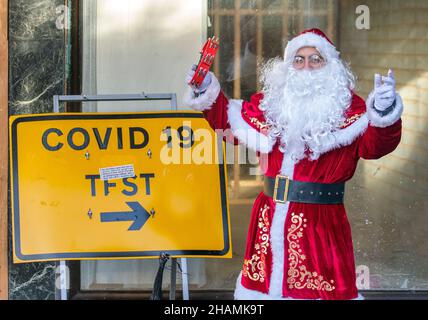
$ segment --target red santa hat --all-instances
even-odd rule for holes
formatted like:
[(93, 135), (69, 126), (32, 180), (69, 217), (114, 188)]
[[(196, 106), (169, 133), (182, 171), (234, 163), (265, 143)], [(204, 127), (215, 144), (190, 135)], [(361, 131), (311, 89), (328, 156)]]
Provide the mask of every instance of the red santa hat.
[(319, 51), (322, 56), (328, 60), (331, 59), (335, 59), (339, 58), (339, 53), (336, 49), (333, 43), (320, 29), (315, 28), (305, 30), (288, 42), (287, 46), (285, 50), (284, 59), (289, 60), (293, 59), (296, 53), (300, 48), (305, 47), (315, 47)]

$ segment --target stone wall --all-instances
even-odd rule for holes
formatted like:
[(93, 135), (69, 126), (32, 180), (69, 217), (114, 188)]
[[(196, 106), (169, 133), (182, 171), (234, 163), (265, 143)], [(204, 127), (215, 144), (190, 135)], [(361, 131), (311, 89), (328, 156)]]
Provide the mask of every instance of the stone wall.
[[(52, 98), (54, 94), (65, 94), (66, 72), (66, 41), (65, 30), (57, 27), (57, 22), (61, 14), (55, 9), (64, 4), (64, 0), (9, 0), (9, 111), (10, 115), (53, 112)], [(12, 264), (11, 217), (9, 215), (9, 299), (55, 299), (55, 263), (38, 263)]]

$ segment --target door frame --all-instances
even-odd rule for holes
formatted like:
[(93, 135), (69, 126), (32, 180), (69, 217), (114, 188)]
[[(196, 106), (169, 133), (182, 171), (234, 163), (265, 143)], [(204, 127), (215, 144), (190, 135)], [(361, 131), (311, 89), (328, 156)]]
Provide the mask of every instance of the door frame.
[(8, 300), (8, 0), (0, 0), (0, 300)]

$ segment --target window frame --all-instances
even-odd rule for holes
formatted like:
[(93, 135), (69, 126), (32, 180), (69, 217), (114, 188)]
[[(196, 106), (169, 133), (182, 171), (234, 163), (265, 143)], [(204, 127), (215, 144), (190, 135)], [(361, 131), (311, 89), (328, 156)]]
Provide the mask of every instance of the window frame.
[[(70, 271), (70, 287), (68, 295), (70, 300), (108, 300), (127, 299), (132, 300), (149, 299), (151, 294), (150, 290), (120, 291), (110, 291), (82, 290), (80, 284), (81, 280), (80, 273), (80, 260), (75, 261), (66, 261)], [(71, 56), (71, 75), (67, 87), (67, 94), (80, 94), (82, 86), (82, 34), (83, 30), (81, 21), (82, 13), (81, 0), (67, 0), (71, 2), (73, 9), (71, 15), (72, 25), (70, 34), (72, 47)], [(412, 300), (416, 299), (424, 300), (428, 299), (428, 290), (373, 290), (358, 290), (367, 300), (381, 300), (385, 299), (398, 300)], [(233, 300), (233, 290), (190, 290), (190, 300)], [(218, 14), (214, 14), (214, 34), (221, 37), (219, 25), (220, 16), (234, 14), (238, 17), (247, 14), (253, 14), (256, 10), (240, 8), (240, 0), (235, 0), (235, 9), (222, 10), (218, 8), (213, 10), (207, 10), (209, 15), (218, 9)], [(329, 15), (329, 19), (336, 19), (334, 23), (327, 31), (327, 35), (335, 40), (339, 47), (340, 30), (336, 27), (340, 25), (341, 0), (338, 0), (338, 4), (334, 9), (333, 14)], [(235, 33), (235, 41), (234, 56), (239, 66), (241, 48), (240, 33)], [(240, 89), (239, 76), (234, 82), (233, 97), (240, 98)], [(237, 173), (233, 179), (238, 189), (239, 187), (239, 165), (237, 161), (233, 166)], [(66, 112), (81, 112), (81, 105), (67, 105)], [(217, 56), (213, 66), (215, 73), (220, 74), (220, 64)], [(264, 12), (257, 9), (257, 24), (261, 26), (261, 18)], [(182, 295), (181, 291), (177, 290), (176, 299), (182, 299)], [(235, 31), (239, 26), (239, 19), (235, 19)], [(263, 34), (259, 35), (261, 28), (257, 28), (257, 36), (261, 38)], [(168, 297), (168, 290), (163, 290), (163, 296)], [(257, 46), (257, 53), (261, 52), (262, 48)], [(7, 0), (1, 0), (0, 4), (7, 3)], [(215, 4), (219, 4), (219, 0), (213, 0)], [(257, 4), (261, 4), (260, 0)], [(332, 3), (333, 0), (328, 1)]]

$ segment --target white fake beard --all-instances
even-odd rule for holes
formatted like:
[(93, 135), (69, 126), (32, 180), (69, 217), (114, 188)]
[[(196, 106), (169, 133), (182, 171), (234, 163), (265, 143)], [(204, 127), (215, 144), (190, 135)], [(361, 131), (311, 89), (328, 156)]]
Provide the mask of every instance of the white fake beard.
[(265, 112), (270, 138), (275, 139), (280, 138), (282, 152), (287, 152), (296, 163), (308, 154), (312, 160), (318, 159), (321, 153), (322, 142), (324, 137), (339, 129), (345, 119), (344, 115), (345, 111), (350, 105), (352, 97), (351, 91), (354, 87), (355, 79), (349, 69), (338, 58), (330, 61), (322, 68), (318, 70), (297, 70), (288, 63), (281, 60), (273, 60), (266, 65), (262, 72), (262, 80), (264, 84), (264, 98), (261, 104), (261, 109)]

